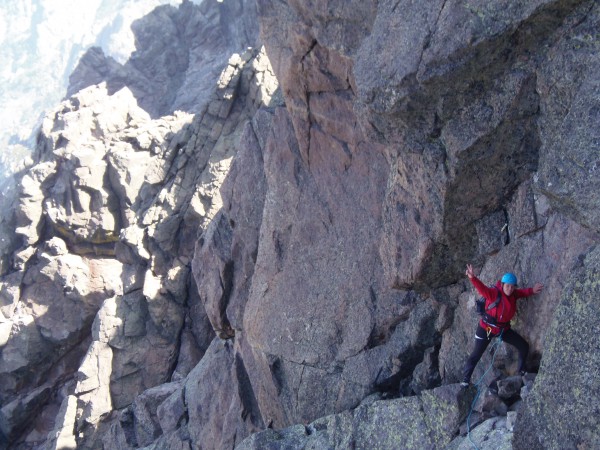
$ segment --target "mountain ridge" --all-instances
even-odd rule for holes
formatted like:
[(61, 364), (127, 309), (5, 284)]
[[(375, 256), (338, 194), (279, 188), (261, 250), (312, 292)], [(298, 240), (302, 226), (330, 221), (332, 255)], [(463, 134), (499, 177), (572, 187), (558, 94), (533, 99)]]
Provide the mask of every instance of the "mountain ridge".
[[(6, 257), (0, 289), (1, 397), (0, 426), (4, 438), (17, 448), (324, 448), (470, 448), (469, 438), (494, 448), (594, 448), (597, 444), (598, 354), (595, 344), (577, 330), (582, 326), (596, 334), (599, 216), (595, 170), (599, 7), (594, 1), (542, 0), (504, 5), (453, 2), (291, 1), (243, 2), (243, 11), (255, 5), (261, 35), (244, 46), (208, 84), (213, 90), (208, 103), (194, 112), (155, 117), (138, 107), (144, 91), (112, 87), (84, 61), (78, 76), (94, 84), (76, 92), (49, 117), (39, 136), (36, 166), (21, 176), (15, 251)], [(498, 381), (498, 396), (485, 391), (474, 405), (474, 389), (461, 390), (462, 367), (473, 344), (475, 293), (463, 274), (466, 263), (475, 263), (480, 280), (491, 285), (506, 271), (516, 272), (521, 287), (544, 282), (542, 294), (520, 302), (513, 326), (529, 343), (528, 376), (515, 376), (517, 353), (508, 344), (480, 361), (472, 380)], [(197, 11), (204, 17), (219, 18), (217, 3)], [(54, 375), (44, 380), (30, 368), (42, 365)], [(112, 65), (112, 77), (132, 67)], [(466, 416), (471, 417), (472, 433), (466, 438)]]

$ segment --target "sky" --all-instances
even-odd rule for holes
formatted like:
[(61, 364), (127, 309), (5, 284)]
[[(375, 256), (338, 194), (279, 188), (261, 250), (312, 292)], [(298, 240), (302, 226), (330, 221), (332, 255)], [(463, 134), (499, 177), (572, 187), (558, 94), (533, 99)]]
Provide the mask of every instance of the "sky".
[[(35, 140), (34, 130), (38, 127), (46, 112), (57, 106), (65, 96), (69, 76), (86, 50), (93, 46), (98, 46), (119, 62), (124, 63), (135, 49), (130, 24), (161, 4), (181, 5), (182, 0), (0, 0), (0, 184), (26, 164)], [(194, 0), (195, 4), (203, 0)]]

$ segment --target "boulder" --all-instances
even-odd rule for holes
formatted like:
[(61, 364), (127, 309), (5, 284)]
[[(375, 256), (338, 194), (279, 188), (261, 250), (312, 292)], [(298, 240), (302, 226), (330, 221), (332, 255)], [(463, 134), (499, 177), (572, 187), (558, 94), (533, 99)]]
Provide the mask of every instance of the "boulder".
[(246, 436), (261, 429), (264, 425), (256, 413), (256, 402), (243, 361), (235, 351), (230, 341), (225, 341), (215, 338), (203, 359), (188, 376), (185, 383), (185, 403), (187, 407), (187, 423), (192, 447), (206, 446), (215, 449), (228, 447), (232, 448)]
[(240, 450), (275, 448), (303, 449), (308, 448), (349, 448), (353, 446), (358, 448), (387, 449), (393, 448), (420, 449), (430, 449), (445, 448), (457, 432), (459, 424), (465, 418), (472, 399), (472, 392), (461, 389), (459, 385), (449, 385), (425, 392), (423, 396), (407, 397), (395, 400), (376, 401), (339, 414), (327, 416), (317, 420), (306, 426), (297, 425), (277, 431), (269, 429), (252, 435), (234, 448)]
[(494, 417), (486, 420), (471, 431), (469, 435), (456, 437), (446, 448), (448, 450), (470, 450), (476, 447), (482, 450), (513, 450), (512, 442), (513, 434), (508, 428), (506, 417)]
[(46, 403), (51, 394), (51, 389), (49, 385), (44, 385), (24, 395), (20, 396), (8, 404), (3, 404), (0, 410), (0, 431), (2, 435), (10, 441), (14, 439), (23, 429), (26, 425), (30, 417), (36, 415), (44, 404)]
[(177, 383), (166, 383), (147, 390), (137, 397), (132, 404), (132, 411), (134, 419), (134, 428), (136, 439), (138, 446), (147, 446), (157, 439), (164, 432), (158, 419), (158, 409), (161, 404), (176, 391), (181, 389), (181, 382)]
[[(600, 441), (597, 409), (600, 398), (598, 374), (599, 354), (595, 340), (587, 337), (600, 331), (596, 318), (599, 312), (596, 299), (598, 276), (600, 265), (600, 251), (596, 247), (582, 262), (582, 266), (574, 270), (564, 290), (546, 339), (546, 346), (538, 375), (533, 388), (526, 398), (515, 425), (514, 447), (518, 449), (539, 449), (555, 446), (562, 448), (587, 447), (593, 448)], [(579, 331), (586, 330), (585, 334)]]
[(509, 377), (498, 381), (497, 385), (498, 391), (498, 396), (505, 400), (509, 400), (516, 397), (520, 394), (521, 389), (523, 385), (523, 380), (521, 376), (517, 375), (518, 376)]
[(176, 390), (159, 405), (156, 410), (157, 418), (163, 435), (168, 435), (179, 429), (186, 422), (187, 406), (185, 402), (185, 393), (183, 389)]
[(55, 449), (66, 449), (71, 450), (77, 448), (77, 443), (74, 434), (76, 420), (77, 404), (77, 397), (73, 395), (69, 395), (64, 399), (58, 412), (58, 416), (56, 422), (55, 421), (56, 426), (48, 436), (46, 447), (48, 450)]
[(486, 419), (495, 416), (505, 416), (508, 410), (507, 405), (499, 395), (490, 391), (487, 386), (479, 386), (481, 392), (477, 402), (473, 406), (473, 410), (480, 413), (480, 418)]

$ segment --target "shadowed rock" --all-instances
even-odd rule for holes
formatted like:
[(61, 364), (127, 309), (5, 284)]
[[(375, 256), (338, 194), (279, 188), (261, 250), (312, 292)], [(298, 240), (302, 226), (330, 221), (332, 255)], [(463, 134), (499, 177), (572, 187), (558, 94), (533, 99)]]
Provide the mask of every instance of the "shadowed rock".
[[(333, 448), (466, 448), (471, 442), (460, 434), (472, 391), (457, 392), (462, 366), (473, 345), (475, 293), (464, 279), (464, 265), (472, 261), (485, 284), (494, 284), (504, 271), (517, 272), (520, 287), (544, 282), (541, 294), (520, 301), (512, 326), (530, 342), (527, 369), (539, 373), (536, 383), (505, 391), (505, 400), (487, 395), (475, 406), (472, 438), (492, 448), (527, 447), (594, 447), (594, 401), (583, 402), (580, 392), (594, 396), (594, 376), (566, 376), (567, 365), (594, 369), (593, 348), (571, 329), (575, 321), (592, 330), (597, 233), (595, 91), (597, 80), (599, 6), (591, 0), (538, 0), (531, 2), (458, 2), (259, 0), (256, 4), (266, 52), (253, 50), (230, 57), (229, 46), (256, 24), (220, 21), (214, 14), (233, 8), (240, 14), (247, 9), (239, 2), (184, 3), (179, 10), (165, 7), (137, 25), (136, 36), (156, 35), (156, 42), (141, 42), (131, 62), (121, 67), (90, 52), (78, 75), (106, 83), (78, 92), (48, 117), (39, 137), (36, 164), (22, 177), (13, 254), (2, 259), (9, 270), (0, 283), (0, 378), (3, 432), (19, 443), (40, 442), (52, 431), (51, 445), (76, 441), (81, 448), (223, 448), (314, 447)], [(483, 357), (474, 374), (483, 386), (516, 373), (517, 354), (505, 343)], [(213, 62), (223, 62), (217, 78), (199, 80), (215, 50), (194, 46), (208, 36), (220, 39)], [(36, 390), (44, 384), (32, 367), (50, 368), (51, 400)], [(188, 107), (188, 100), (204, 97), (206, 82), (215, 88), (208, 102)], [(566, 377), (574, 382), (561, 396), (554, 390)], [(119, 74), (131, 76), (130, 88), (120, 89)], [(581, 433), (576, 439), (569, 427), (573, 416)], [(195, 112), (158, 117), (174, 108)], [(26, 409), (36, 414), (35, 424), (26, 422)], [(58, 411), (62, 424), (46, 420)], [(136, 71), (144, 66), (150, 71), (140, 79)], [(561, 405), (546, 400), (554, 394)], [(55, 325), (64, 314), (65, 327)]]

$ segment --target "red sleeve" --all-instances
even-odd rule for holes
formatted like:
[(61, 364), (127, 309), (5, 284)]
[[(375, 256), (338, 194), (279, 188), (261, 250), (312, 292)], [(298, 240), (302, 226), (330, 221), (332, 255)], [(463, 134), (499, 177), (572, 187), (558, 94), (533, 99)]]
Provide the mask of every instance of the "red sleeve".
[(475, 276), (469, 279), (473, 285), (479, 293), (479, 294), (487, 299), (495, 300), (497, 296), (497, 292), (495, 288), (491, 288), (487, 286), (482, 282)]
[(533, 288), (526, 288), (522, 289), (517, 289), (513, 292), (513, 296), (517, 297), (515, 298), (519, 298), (528, 297), (534, 295)]

